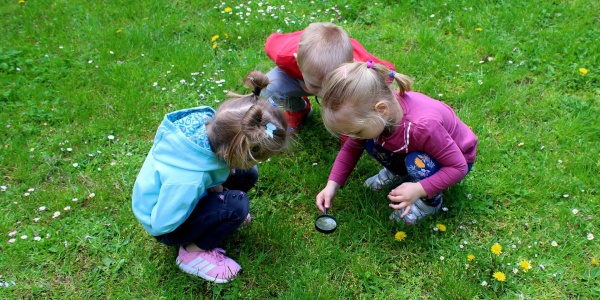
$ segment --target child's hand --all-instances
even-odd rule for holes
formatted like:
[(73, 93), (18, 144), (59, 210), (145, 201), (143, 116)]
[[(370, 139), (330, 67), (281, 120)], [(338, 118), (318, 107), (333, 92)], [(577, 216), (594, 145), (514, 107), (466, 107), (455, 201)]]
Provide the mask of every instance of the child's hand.
[(222, 192), (223, 190), (223, 186), (221, 185), (219, 185), (208, 189), (208, 192), (211, 193), (215, 193)]
[(388, 195), (388, 199), (395, 203), (388, 204), (393, 210), (405, 209), (403, 214), (401, 216), (402, 218), (407, 215), (410, 211), (410, 207), (420, 198), (426, 196), (426, 193), (420, 183), (405, 182), (391, 191)]
[(331, 207), (331, 203), (334, 198), (335, 198), (337, 191), (338, 190), (340, 186), (335, 182), (330, 180), (329, 182), (328, 180), (327, 186), (317, 195), (316, 200), (316, 204), (319, 209), (319, 210), (324, 211), (324, 207), (325, 208), (329, 209)]

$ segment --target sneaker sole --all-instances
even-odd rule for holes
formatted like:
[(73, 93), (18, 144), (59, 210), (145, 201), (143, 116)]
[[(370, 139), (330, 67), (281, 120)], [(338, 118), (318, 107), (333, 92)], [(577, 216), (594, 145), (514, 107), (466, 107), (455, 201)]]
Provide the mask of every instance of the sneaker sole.
[(219, 284), (223, 283), (227, 283), (232, 280), (236, 278), (234, 277), (230, 279), (229, 280), (216, 277), (213, 277), (203, 273), (200, 273), (198, 269), (196, 268), (189, 267), (181, 262), (177, 257), (176, 262), (179, 268), (186, 273), (200, 277), (208, 281), (210, 281)]

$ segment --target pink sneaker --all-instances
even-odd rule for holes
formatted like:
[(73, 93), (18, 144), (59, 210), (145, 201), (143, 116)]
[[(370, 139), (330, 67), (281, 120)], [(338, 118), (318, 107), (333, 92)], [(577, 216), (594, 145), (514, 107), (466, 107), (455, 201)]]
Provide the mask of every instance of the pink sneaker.
[(241, 269), (241, 266), (233, 260), (224, 255), (225, 250), (218, 248), (201, 252), (187, 252), (182, 245), (179, 250), (179, 254), (176, 261), (180, 269), (189, 274), (195, 275), (212, 282), (217, 283), (226, 283), (234, 279)]

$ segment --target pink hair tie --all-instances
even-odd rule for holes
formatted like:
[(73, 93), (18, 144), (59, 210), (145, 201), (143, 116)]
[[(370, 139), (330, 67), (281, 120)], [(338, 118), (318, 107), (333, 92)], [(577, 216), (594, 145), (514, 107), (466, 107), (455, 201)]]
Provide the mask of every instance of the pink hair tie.
[(370, 60), (368, 61), (367, 62), (367, 68), (373, 68), (374, 64), (375, 63), (371, 60)]
[(390, 70), (389, 77), (391, 78), (395, 78), (395, 76), (396, 72), (392, 70), (391, 72)]

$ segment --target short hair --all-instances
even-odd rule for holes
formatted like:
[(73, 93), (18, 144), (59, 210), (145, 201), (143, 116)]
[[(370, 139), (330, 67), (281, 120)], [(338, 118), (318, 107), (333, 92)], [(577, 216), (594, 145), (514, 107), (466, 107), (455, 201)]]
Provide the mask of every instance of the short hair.
[(305, 30), (300, 39), (297, 56), (297, 60), (299, 68), (303, 74), (308, 74), (321, 82), (327, 73), (334, 69), (343, 63), (353, 62), (353, 48), (349, 36), (343, 28), (332, 23), (326, 22), (320, 23), (311, 23)]
[(258, 162), (263, 161), (285, 149), (287, 145), (287, 122), (281, 109), (276, 107), (266, 100), (259, 97), (260, 91), (268, 85), (268, 77), (264, 73), (257, 71), (251, 71), (244, 80), (244, 86), (253, 89), (253, 93), (249, 95), (229, 94), (230, 98), (219, 106), (214, 117), (211, 121), (207, 133), (212, 148), (217, 157), (224, 159), (230, 168), (248, 169)]
[(387, 78), (392, 77), (398, 84), (400, 95), (404, 95), (405, 91), (411, 91), (413, 79), (407, 76), (390, 70), (383, 65), (370, 62), (355, 62), (343, 64), (329, 73), (323, 83), (322, 111), (321, 113), (326, 130), (335, 135), (348, 134), (343, 130), (349, 127), (368, 126), (375, 124), (391, 125), (376, 111), (375, 106), (380, 101), (386, 101), (389, 107), (396, 107), (397, 101), (392, 89), (386, 82)]

